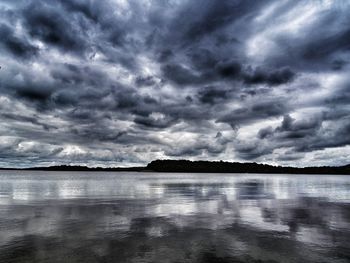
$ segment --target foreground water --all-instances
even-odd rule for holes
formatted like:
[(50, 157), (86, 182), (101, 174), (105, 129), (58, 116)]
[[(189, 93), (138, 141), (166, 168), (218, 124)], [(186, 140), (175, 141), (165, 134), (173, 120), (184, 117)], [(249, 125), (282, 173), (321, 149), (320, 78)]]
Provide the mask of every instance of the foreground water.
[(348, 176), (326, 175), (250, 175), (228, 174), (164, 174), (142, 173), (60, 172), (0, 171), (0, 262), (85, 262), (264, 262), (350, 262), (350, 180)]

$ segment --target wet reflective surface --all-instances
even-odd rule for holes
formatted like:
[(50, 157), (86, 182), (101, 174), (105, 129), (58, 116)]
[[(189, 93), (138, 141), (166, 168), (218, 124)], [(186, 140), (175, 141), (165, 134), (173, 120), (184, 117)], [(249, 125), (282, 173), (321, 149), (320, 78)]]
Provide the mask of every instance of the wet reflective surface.
[(167, 174), (137, 173), (0, 171), (0, 262), (187, 262), (350, 262), (350, 177), (333, 175), (240, 175), (218, 174)]

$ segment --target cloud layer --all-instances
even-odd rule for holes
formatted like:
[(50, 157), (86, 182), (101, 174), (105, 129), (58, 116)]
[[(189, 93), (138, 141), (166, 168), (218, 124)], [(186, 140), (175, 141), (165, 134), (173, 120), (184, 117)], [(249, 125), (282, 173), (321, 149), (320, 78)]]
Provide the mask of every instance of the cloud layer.
[(350, 5), (343, 1), (311, 1), (307, 2), (283, 1), (189, 1), (170, 0), (166, 1), (82, 0), (20, 0), (15, 3), (5, 0), (0, 3), (0, 120), (0, 166), (28, 166), (66, 163), (109, 166), (142, 164), (157, 158), (179, 158), (242, 161), (254, 161), (286, 165), (334, 165), (345, 164), (350, 153), (350, 82), (349, 76), (350, 46)]

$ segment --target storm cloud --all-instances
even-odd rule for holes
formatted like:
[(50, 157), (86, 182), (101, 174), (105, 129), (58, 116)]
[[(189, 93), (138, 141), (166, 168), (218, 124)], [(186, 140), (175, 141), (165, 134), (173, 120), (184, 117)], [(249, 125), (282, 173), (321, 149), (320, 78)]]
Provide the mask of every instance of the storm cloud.
[(79, 164), (107, 166), (141, 165), (158, 158), (185, 158), (196, 160), (254, 161), (286, 165), (331, 165), (346, 164), (350, 149), (350, 79), (349, 74), (350, 48), (350, 5), (345, 1), (257, 1), (251, 0), (197, 1), (187, 0), (183, 1), (63, 0), (20, 0), (15, 2), (6, 0), (0, 3), (0, 166), (27, 166), (61, 164)]

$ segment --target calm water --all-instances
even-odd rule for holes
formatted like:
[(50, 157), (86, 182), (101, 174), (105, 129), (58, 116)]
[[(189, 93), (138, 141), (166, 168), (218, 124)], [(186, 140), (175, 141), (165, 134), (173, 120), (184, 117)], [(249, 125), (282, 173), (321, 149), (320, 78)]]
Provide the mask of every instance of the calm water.
[(257, 175), (179, 174), (67, 172), (34, 172), (0, 171), (0, 262), (87, 262), (284, 262), (350, 262), (350, 177), (330, 175)]

